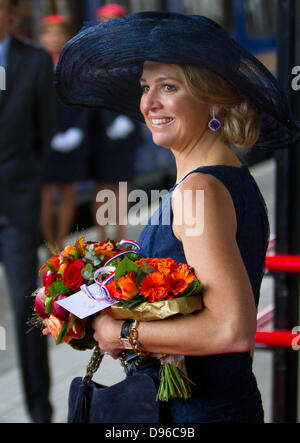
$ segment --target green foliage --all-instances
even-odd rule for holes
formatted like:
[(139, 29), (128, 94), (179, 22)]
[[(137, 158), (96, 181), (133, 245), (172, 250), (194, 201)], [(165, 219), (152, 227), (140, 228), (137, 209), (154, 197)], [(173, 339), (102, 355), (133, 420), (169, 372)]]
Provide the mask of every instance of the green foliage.
[(56, 345), (57, 345), (61, 344), (63, 340), (67, 334), (67, 333), (69, 329), (69, 322), (68, 320), (64, 322), (60, 332), (56, 341)]
[(148, 263), (144, 261), (143, 261), (139, 267), (136, 278), (137, 280), (136, 279), (137, 288), (139, 288), (143, 279), (149, 274), (153, 273), (154, 272), (158, 272), (157, 269), (156, 269)]
[(56, 271), (56, 270), (54, 266), (51, 262), (47, 261), (45, 264), (45, 265), (49, 271), (53, 272), (54, 274)]
[(94, 245), (88, 245), (86, 248), (84, 260), (85, 262), (90, 264), (95, 267), (101, 265), (104, 257), (103, 255), (96, 256), (95, 251)]
[(71, 295), (72, 293), (72, 291), (63, 283), (62, 279), (61, 279), (54, 281), (52, 285), (48, 287), (48, 291), (49, 295), (47, 295), (51, 298), (54, 297), (59, 294), (67, 295)]
[(135, 261), (139, 260), (140, 256), (134, 252), (131, 253), (126, 255), (127, 258), (133, 261)]
[(47, 297), (46, 301), (45, 302), (45, 310), (50, 316), (52, 313), (52, 303), (54, 299), (57, 296), (55, 295), (51, 297)]
[(115, 283), (117, 288), (118, 288), (117, 281), (119, 278), (127, 274), (132, 271), (134, 271), (136, 274), (139, 268), (135, 263), (126, 256), (122, 259), (116, 270), (115, 277)]
[(143, 302), (147, 301), (147, 300), (144, 296), (140, 295), (138, 295), (129, 300), (122, 300), (122, 309), (131, 309), (135, 306)]
[(73, 314), (71, 314), (71, 321), (72, 329), (75, 334), (77, 333), (76, 326), (76, 319), (77, 317)]
[(178, 297), (189, 296), (199, 294), (202, 292), (203, 288), (203, 286), (201, 282), (197, 279), (197, 280), (192, 281), (186, 288), (184, 291), (178, 294)]
[(81, 274), (83, 278), (89, 282), (92, 282), (94, 279), (94, 268), (92, 264), (90, 263), (89, 263), (81, 270)]
[[(110, 260), (109, 266), (113, 266), (113, 267), (117, 268), (122, 261), (124, 260), (124, 256), (121, 256), (123, 257), (119, 257), (111, 261)], [(129, 259), (134, 262), (135, 261), (136, 261), (141, 257), (134, 252), (126, 255), (125, 256), (125, 257)]]

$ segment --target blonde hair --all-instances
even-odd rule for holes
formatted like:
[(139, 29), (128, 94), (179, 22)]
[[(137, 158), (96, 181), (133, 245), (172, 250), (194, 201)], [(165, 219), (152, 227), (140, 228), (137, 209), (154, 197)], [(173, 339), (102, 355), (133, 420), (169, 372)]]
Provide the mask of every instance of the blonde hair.
[(195, 65), (179, 65), (179, 70), (182, 74), (187, 88), (192, 95), (201, 102), (213, 105), (222, 105), (222, 112), (216, 117), (222, 122), (221, 136), (225, 143), (239, 147), (252, 147), (258, 139), (260, 134), (260, 118), (257, 110), (250, 100), (240, 95), (235, 87), (234, 87), (217, 74), (213, 72)]

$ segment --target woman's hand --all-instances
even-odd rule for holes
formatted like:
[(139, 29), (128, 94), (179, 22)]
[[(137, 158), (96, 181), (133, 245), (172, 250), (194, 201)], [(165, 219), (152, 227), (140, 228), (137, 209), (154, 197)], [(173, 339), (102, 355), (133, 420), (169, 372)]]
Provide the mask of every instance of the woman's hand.
[(102, 351), (107, 353), (115, 359), (117, 359), (120, 353), (124, 349), (119, 341), (121, 326), (124, 320), (116, 320), (107, 315), (99, 315), (94, 319), (92, 323), (92, 327), (95, 331), (93, 338), (98, 342), (99, 346)]

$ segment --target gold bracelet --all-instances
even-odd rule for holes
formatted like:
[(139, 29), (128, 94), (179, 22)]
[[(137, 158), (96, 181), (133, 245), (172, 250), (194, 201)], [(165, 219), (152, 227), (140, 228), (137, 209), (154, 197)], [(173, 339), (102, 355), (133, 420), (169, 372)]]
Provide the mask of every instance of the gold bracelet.
[(135, 321), (131, 324), (130, 329), (129, 340), (131, 344), (133, 351), (139, 356), (143, 356), (147, 355), (142, 349), (142, 348), (138, 340), (138, 332), (137, 328), (138, 328), (140, 322), (139, 321)]

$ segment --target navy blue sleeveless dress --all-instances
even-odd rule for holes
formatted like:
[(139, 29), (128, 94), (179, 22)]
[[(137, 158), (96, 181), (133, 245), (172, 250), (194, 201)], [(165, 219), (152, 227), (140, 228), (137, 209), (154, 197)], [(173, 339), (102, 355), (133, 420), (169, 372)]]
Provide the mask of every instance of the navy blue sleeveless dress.
[[(161, 402), (162, 421), (170, 423), (252, 422), (260, 423), (264, 421), (264, 416), (261, 399), (255, 377), (252, 371), (252, 360), (249, 352), (203, 356), (186, 356), (186, 364), (188, 375), (197, 384), (193, 389), (192, 398), (187, 400), (173, 399), (166, 403)], [(266, 205), (254, 179), (245, 164), (241, 168), (230, 166), (218, 165), (212, 166), (200, 167), (188, 174), (199, 172), (212, 175), (222, 182), (228, 190), (232, 198), (236, 213), (237, 221), (237, 229), (236, 240), (251, 283), (256, 305), (258, 305), (261, 284), (264, 273), (265, 258), (269, 235), (269, 226)], [(169, 257), (178, 262), (186, 262), (182, 243), (173, 235), (172, 224), (161, 223), (167, 211), (172, 211), (171, 204), (172, 193), (178, 183), (163, 197), (161, 205), (152, 216), (142, 232), (138, 241), (141, 246), (141, 254), (146, 257)], [(150, 369), (142, 371), (150, 375), (158, 376), (158, 369)]]

